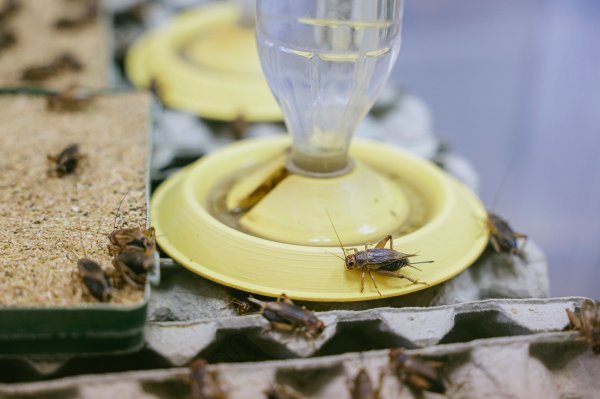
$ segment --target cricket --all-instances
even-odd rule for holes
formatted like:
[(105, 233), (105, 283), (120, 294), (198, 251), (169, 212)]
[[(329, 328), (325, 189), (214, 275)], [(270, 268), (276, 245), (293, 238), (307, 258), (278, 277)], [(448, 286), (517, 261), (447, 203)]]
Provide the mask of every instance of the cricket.
[(79, 144), (75, 143), (67, 146), (59, 153), (56, 155), (48, 155), (47, 158), (51, 165), (48, 174), (51, 176), (63, 177), (67, 175), (75, 173), (80, 160), (85, 156), (81, 154)]
[(112, 283), (107, 273), (103, 269), (99, 263), (87, 258), (82, 258), (77, 261), (78, 270), (84, 284), (92, 296), (101, 302), (107, 302), (111, 299), (112, 291)]
[(70, 53), (64, 53), (59, 56), (50, 62), (45, 64), (28, 67), (21, 72), (21, 80), (37, 82), (43, 81), (57, 76), (65, 72), (80, 72), (83, 68), (83, 64), (77, 57)]
[(570, 323), (567, 329), (575, 330), (579, 331), (591, 347), (594, 353), (600, 354), (600, 307), (596, 301), (587, 299), (582, 302), (580, 309), (574, 312), (569, 309), (565, 309)]
[(192, 362), (189, 367), (189, 379), (192, 399), (227, 399), (221, 388), (218, 382), (216, 373), (208, 370), (208, 364), (204, 359), (199, 359)]
[(351, 399), (381, 399), (381, 391), (383, 384), (385, 373), (381, 372), (379, 376), (377, 388), (374, 386), (372, 381), (367, 372), (364, 368), (361, 368), (353, 380), (349, 381), (348, 386)]
[(299, 333), (309, 339), (315, 339), (326, 327), (323, 321), (318, 318), (313, 312), (294, 304), (290, 298), (285, 294), (281, 294), (279, 298), (274, 302), (266, 302), (250, 297), (246, 300), (260, 307), (260, 312), (270, 323), (271, 329), (298, 334)]
[[(355, 248), (346, 249), (343, 245), (331, 218), (328, 212), (327, 213), (331, 224), (345, 257), (341, 258), (344, 262), (347, 270), (361, 270), (361, 286), (360, 293), (364, 292), (364, 287), (365, 273), (369, 275), (378, 294), (382, 295), (378, 287), (373, 272), (385, 276), (410, 280), (414, 284), (428, 284), (408, 276), (398, 271), (404, 267), (410, 267), (420, 271), (414, 264), (429, 263), (434, 263), (431, 261), (409, 262), (411, 257), (417, 256), (417, 254), (407, 254), (394, 250), (392, 236), (388, 235), (378, 242), (374, 248), (369, 248), (365, 243), (364, 250), (359, 251)], [(385, 249), (385, 245), (389, 242), (389, 249)], [(345, 251), (354, 251), (350, 255)]]
[(97, 0), (88, 0), (84, 5), (84, 9), (79, 15), (72, 17), (62, 17), (55, 21), (54, 27), (58, 30), (73, 30), (78, 29), (91, 24), (97, 20), (98, 12), (98, 4)]
[[(490, 234), (490, 242), (495, 252), (499, 254), (504, 253), (516, 256), (524, 262), (526, 262), (526, 256), (523, 250), (527, 240), (527, 235), (514, 231), (505, 219), (502, 218), (496, 214), (488, 211), (488, 216), (485, 222)], [(523, 239), (523, 244), (519, 247), (518, 240)]]
[(302, 399), (305, 397), (288, 386), (281, 384), (273, 384), (265, 393), (267, 399)]
[(423, 391), (428, 391), (443, 394), (447, 391), (440, 372), (443, 363), (437, 361), (427, 360), (423, 360), (416, 356), (406, 354), (403, 348), (390, 349), (389, 356), (389, 362), (390, 368), (397, 376), (401, 382), (405, 384), (414, 392), (419, 393)]
[(47, 95), (46, 109), (53, 112), (78, 112), (87, 109), (93, 102), (96, 96), (89, 92), (77, 86), (72, 86), (62, 91), (48, 96)]

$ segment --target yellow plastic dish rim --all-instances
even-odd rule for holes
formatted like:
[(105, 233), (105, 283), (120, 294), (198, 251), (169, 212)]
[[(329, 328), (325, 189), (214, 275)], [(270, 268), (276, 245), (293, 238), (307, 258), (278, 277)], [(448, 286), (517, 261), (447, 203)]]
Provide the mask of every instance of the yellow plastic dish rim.
[(422, 181), (425, 192), (439, 198), (434, 201), (432, 219), (418, 230), (394, 240), (395, 249), (408, 253), (418, 252), (419, 256), (412, 260), (434, 260), (436, 263), (420, 265), (422, 272), (408, 269), (401, 269), (407, 274), (429, 284), (413, 284), (406, 280), (375, 275), (382, 296), (376, 292), (369, 278), (365, 276), (365, 291), (360, 293), (360, 271), (346, 271), (343, 261), (332, 254), (342, 255), (342, 250), (334, 247), (312, 247), (281, 243), (260, 238), (236, 230), (215, 219), (204, 207), (205, 196), (216, 184), (234, 173), (266, 160), (282, 152), (290, 144), (288, 136), (246, 140), (233, 144), (194, 163), (170, 178), (157, 188), (151, 200), (151, 222), (156, 229), (159, 245), (172, 258), (195, 273), (221, 284), (248, 292), (275, 297), (284, 292), (294, 299), (313, 301), (348, 301), (371, 300), (407, 294), (428, 288), (448, 280), (463, 271), (479, 257), (488, 243), (488, 233), (482, 224), (487, 214), (482, 203), (470, 190), (432, 164), (405, 151), (369, 140), (354, 140), (350, 150), (351, 155), (369, 164), (384, 166), (387, 172), (397, 173), (415, 181)]
[[(221, 23), (226, 24), (237, 18), (240, 12), (240, 6), (234, 2), (225, 1), (201, 6), (181, 13), (170, 23), (155, 31), (146, 34), (136, 41), (127, 54), (125, 65), (127, 75), (134, 85), (141, 88), (148, 88), (153, 78), (157, 78), (162, 101), (171, 107), (191, 112), (208, 119), (230, 121), (242, 114), (246, 120), (254, 122), (265, 121), (281, 121), (283, 116), (264, 78), (258, 79), (253, 75), (227, 74), (228, 65), (223, 65), (224, 71), (208, 70), (200, 73), (174, 54), (174, 43), (180, 43), (192, 35), (196, 35)], [(230, 62), (243, 63), (244, 60), (236, 59), (236, 54), (232, 54)]]

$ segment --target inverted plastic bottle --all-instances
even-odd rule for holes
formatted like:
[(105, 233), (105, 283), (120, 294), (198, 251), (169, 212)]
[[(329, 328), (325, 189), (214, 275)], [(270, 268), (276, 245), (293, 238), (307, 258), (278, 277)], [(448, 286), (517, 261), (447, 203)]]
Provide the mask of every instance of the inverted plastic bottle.
[(314, 176), (336, 176), (348, 172), (353, 165), (348, 156), (348, 147), (356, 127), (372, 106), (383, 87), (399, 52), (401, 37), (400, 32), (404, 0), (257, 0), (257, 40), (262, 66), (268, 82), (283, 112), (286, 125), (293, 139), (293, 148), (287, 162), (288, 168), (297, 173)]

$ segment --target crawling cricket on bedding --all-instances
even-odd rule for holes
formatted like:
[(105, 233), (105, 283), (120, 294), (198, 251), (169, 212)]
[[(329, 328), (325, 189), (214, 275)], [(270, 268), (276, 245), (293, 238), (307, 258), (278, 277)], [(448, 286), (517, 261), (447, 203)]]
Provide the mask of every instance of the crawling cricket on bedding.
[(17, 38), (13, 31), (8, 30), (10, 29), (0, 28), (0, 54), (1, 54), (3, 50), (13, 47), (17, 42)]
[[(524, 262), (526, 262), (526, 256), (523, 250), (527, 239), (527, 235), (516, 232), (512, 229), (506, 220), (495, 214), (488, 211), (488, 215), (485, 222), (490, 234), (490, 242), (495, 252), (499, 254), (504, 253), (517, 256)], [(523, 243), (519, 248), (518, 241), (520, 239), (524, 239)]]
[(32, 66), (23, 70), (21, 74), (21, 79), (27, 81), (43, 81), (56, 76), (64, 72), (70, 71), (73, 72), (80, 72), (83, 68), (83, 64), (77, 57), (70, 53), (64, 53), (47, 64)]
[(407, 385), (411, 390), (416, 392), (427, 391), (443, 394), (446, 392), (446, 387), (440, 373), (440, 368), (444, 365), (440, 362), (431, 360), (423, 360), (416, 356), (406, 354), (403, 348), (390, 349), (389, 356), (389, 364), (391, 371), (395, 373), (401, 382)]
[(597, 301), (586, 299), (582, 303), (580, 308), (574, 312), (569, 309), (566, 309), (567, 315), (570, 323), (567, 327), (568, 330), (578, 330), (587, 341), (595, 354), (600, 354), (600, 307)]
[(63, 17), (57, 20), (54, 25), (56, 29), (61, 30), (71, 30), (80, 28), (90, 24), (97, 20), (98, 12), (98, 7), (97, 0), (88, 0), (84, 5), (85, 7), (82, 12), (78, 16), (72, 17)]
[(107, 273), (102, 268), (99, 263), (88, 258), (82, 258), (77, 261), (78, 270), (84, 284), (92, 296), (101, 302), (107, 302), (110, 300), (112, 292), (112, 286), (111, 281)]
[(109, 254), (113, 257), (112, 262), (116, 273), (115, 277), (117, 282), (121, 279), (133, 288), (140, 289), (144, 287), (148, 273), (154, 265), (154, 253), (156, 249), (155, 235), (155, 231), (153, 227), (146, 229), (139, 227), (129, 227), (117, 229), (117, 221), (121, 206), (128, 193), (122, 199), (116, 212), (112, 232), (108, 233), (96, 232), (99, 234), (106, 236), (109, 241), (107, 247)]
[(140, 252), (147, 256), (151, 256), (154, 252), (156, 248), (156, 239), (154, 226), (146, 229), (139, 227), (131, 227), (117, 228), (117, 220), (122, 205), (129, 192), (127, 192), (121, 201), (116, 211), (113, 226), (113, 231), (107, 235), (109, 242), (108, 247), (108, 251), (111, 256), (117, 256), (123, 253)]
[(154, 264), (154, 253), (156, 249), (155, 234), (154, 226), (147, 229), (139, 227), (130, 227), (118, 229), (116, 227), (118, 215), (123, 202), (129, 192), (122, 199), (116, 212), (113, 227), (113, 231), (107, 235), (109, 242), (107, 247), (109, 253), (113, 258), (112, 263), (119, 276), (129, 285), (137, 289), (142, 289), (146, 282), (147, 274), (152, 268)]
[(154, 264), (154, 260), (152, 255), (147, 255), (141, 252), (123, 252), (113, 258), (112, 263), (119, 276), (121, 276), (126, 283), (136, 289), (142, 289), (146, 282), (147, 273), (151, 270)]
[(294, 304), (290, 298), (285, 294), (281, 294), (277, 301), (273, 302), (266, 302), (250, 297), (247, 298), (248, 301), (257, 305), (260, 307), (260, 312), (270, 323), (271, 329), (296, 333), (300, 333), (309, 339), (315, 339), (326, 327), (323, 321), (318, 318), (313, 312)]
[(13, 17), (18, 13), (21, 8), (21, 3), (17, 0), (6, 0), (3, 5), (0, 9), (0, 23), (6, 23), (9, 19)]
[[(399, 270), (404, 267), (411, 267), (415, 269), (421, 270), (412, 265), (424, 263), (432, 263), (433, 261), (410, 262), (410, 258), (418, 254), (407, 254), (394, 250), (392, 236), (388, 235), (378, 242), (374, 248), (369, 248), (365, 243), (365, 250), (359, 251), (355, 248), (351, 248), (347, 251), (353, 251), (353, 254), (347, 254), (335, 227), (328, 212), (327, 214), (345, 257), (343, 259), (347, 270), (352, 270), (357, 269), (361, 271), (361, 294), (364, 290), (364, 286), (365, 272), (369, 275), (379, 295), (381, 295), (374, 277), (373, 272), (386, 276), (410, 280), (414, 284), (428, 284), (400, 273)], [(389, 242), (390, 248), (386, 250), (385, 245)]]
[(84, 157), (80, 151), (79, 144), (71, 144), (66, 147), (57, 155), (47, 155), (47, 158), (51, 165), (50, 169), (47, 173), (51, 176), (63, 177), (64, 176), (75, 172), (80, 160)]
[(111, 256), (117, 256), (122, 253), (127, 252), (140, 252), (145, 254), (148, 256), (154, 253), (156, 245), (155, 240), (155, 231), (154, 226), (146, 229), (139, 227), (134, 227), (117, 229), (115, 228), (108, 236), (109, 242), (108, 249)]
[(94, 94), (77, 86), (71, 86), (65, 90), (48, 96), (46, 103), (46, 109), (55, 112), (74, 112), (81, 111), (89, 107), (96, 97)]

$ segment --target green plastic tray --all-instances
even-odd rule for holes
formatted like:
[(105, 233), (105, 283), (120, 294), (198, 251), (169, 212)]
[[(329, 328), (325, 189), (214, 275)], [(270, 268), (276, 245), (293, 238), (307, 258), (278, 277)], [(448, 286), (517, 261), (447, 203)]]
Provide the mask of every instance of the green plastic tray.
[[(132, 305), (119, 305), (99, 303), (85, 304), (68, 307), (36, 307), (8, 306), (0, 307), (0, 357), (7, 357), (29, 355), (51, 356), (62, 355), (120, 353), (138, 351), (144, 344), (144, 329), (147, 317), (147, 308), (151, 293), (151, 284), (157, 285), (160, 279), (160, 271), (157, 253), (155, 257), (153, 272), (149, 273), (143, 300)], [(45, 95), (54, 93), (54, 91), (40, 88), (0, 88), (0, 96), (20, 94), (35, 95)], [(150, 156), (148, 156), (146, 171), (146, 200), (149, 210), (150, 170)], [(127, 91), (109, 89), (97, 91), (103, 95), (117, 95)], [(148, 154), (151, 154), (151, 127), (148, 133)]]

